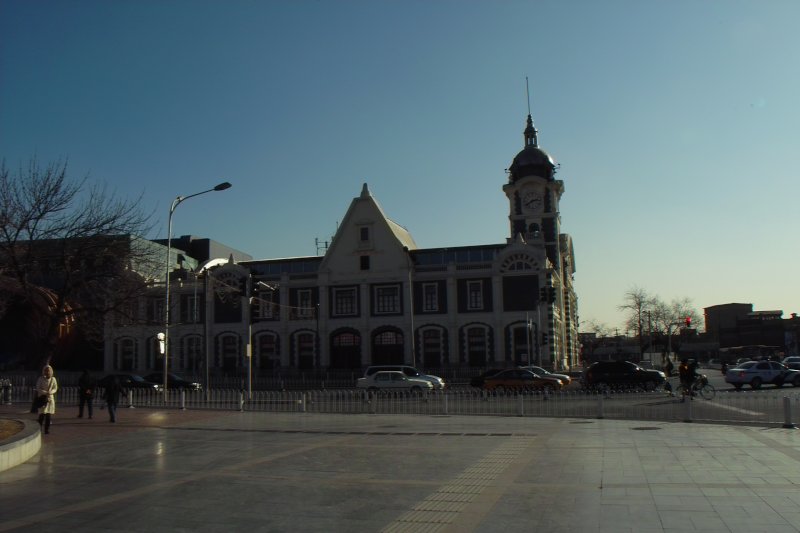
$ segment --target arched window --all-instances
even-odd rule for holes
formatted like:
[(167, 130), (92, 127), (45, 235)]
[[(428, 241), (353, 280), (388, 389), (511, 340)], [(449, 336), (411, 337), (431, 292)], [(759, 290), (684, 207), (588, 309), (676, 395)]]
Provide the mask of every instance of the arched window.
[(501, 265), (501, 272), (513, 272), (534, 270), (538, 269), (538, 262), (525, 254), (519, 253), (515, 253), (506, 258)]
[(255, 354), (255, 362), (256, 367), (265, 370), (272, 370), (281, 367), (280, 356), (280, 347), (278, 334), (273, 333), (260, 333), (255, 340), (256, 347)]

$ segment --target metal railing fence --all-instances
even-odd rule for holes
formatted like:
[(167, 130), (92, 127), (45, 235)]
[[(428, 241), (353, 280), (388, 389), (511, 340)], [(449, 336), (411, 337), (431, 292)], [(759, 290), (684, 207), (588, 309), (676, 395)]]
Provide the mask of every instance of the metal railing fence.
[[(266, 391), (254, 391), (249, 400), (245, 390), (231, 388), (206, 391), (169, 390), (166, 399), (163, 393), (145, 389), (131, 389), (120, 399), (119, 407), (171, 408), (176, 409), (206, 409), (292, 413), (366, 414), (398, 414), (428, 416), (470, 416), (474, 415), (567, 418), (600, 418), (647, 421), (694, 421), (790, 427), (800, 422), (800, 393), (787, 390), (718, 392), (712, 400), (678, 398), (660, 391), (594, 392), (575, 390), (558, 392), (496, 393), (467, 388), (416, 394), (404, 392), (375, 392), (358, 389)], [(30, 387), (14, 387), (11, 391), (0, 390), (0, 402), (30, 405), (35, 391)], [(57, 407), (61, 409), (79, 405), (78, 387), (61, 387), (57, 394)], [(94, 402), (97, 408), (103, 404), (101, 388)]]

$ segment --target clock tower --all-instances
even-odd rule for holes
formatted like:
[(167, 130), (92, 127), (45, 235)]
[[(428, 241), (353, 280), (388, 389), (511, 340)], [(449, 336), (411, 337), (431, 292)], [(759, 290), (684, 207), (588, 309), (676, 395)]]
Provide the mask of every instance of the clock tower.
[(508, 182), (502, 188), (509, 201), (510, 242), (514, 242), (519, 234), (529, 245), (543, 248), (547, 258), (554, 269), (559, 270), (560, 258), (559, 242), (560, 228), (559, 202), (563, 191), (563, 181), (553, 179), (558, 167), (549, 154), (538, 146), (538, 133), (529, 114), (524, 132), (524, 147), (515, 157), (511, 165), (507, 170)]

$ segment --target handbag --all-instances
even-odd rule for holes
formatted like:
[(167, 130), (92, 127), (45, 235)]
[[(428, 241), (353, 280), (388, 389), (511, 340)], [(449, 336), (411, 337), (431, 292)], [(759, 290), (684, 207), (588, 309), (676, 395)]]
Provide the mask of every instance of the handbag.
[(48, 395), (40, 395), (33, 399), (31, 410), (31, 412), (35, 412), (39, 409), (47, 405), (48, 401)]

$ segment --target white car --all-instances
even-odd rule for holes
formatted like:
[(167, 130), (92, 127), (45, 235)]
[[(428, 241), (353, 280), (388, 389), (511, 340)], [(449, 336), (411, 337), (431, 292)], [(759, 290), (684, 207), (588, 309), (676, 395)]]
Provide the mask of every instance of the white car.
[(410, 378), (400, 371), (378, 371), (369, 376), (357, 379), (356, 387), (369, 390), (397, 390), (413, 392), (433, 391), (434, 385), (425, 379)]
[(773, 361), (749, 361), (739, 364), (734, 368), (728, 369), (725, 375), (725, 381), (733, 385), (736, 389), (740, 389), (744, 385), (748, 385), (754, 389), (758, 389), (764, 384), (773, 384), (780, 387), (786, 384), (791, 384), (796, 387), (800, 387), (800, 371), (790, 369), (780, 363)]
[(431, 383), (434, 389), (441, 390), (445, 388), (445, 383), (442, 378), (434, 375), (424, 374), (414, 367), (409, 365), (374, 365), (368, 367), (365, 371), (364, 377), (368, 377), (380, 371), (398, 371), (410, 378), (423, 380)]

